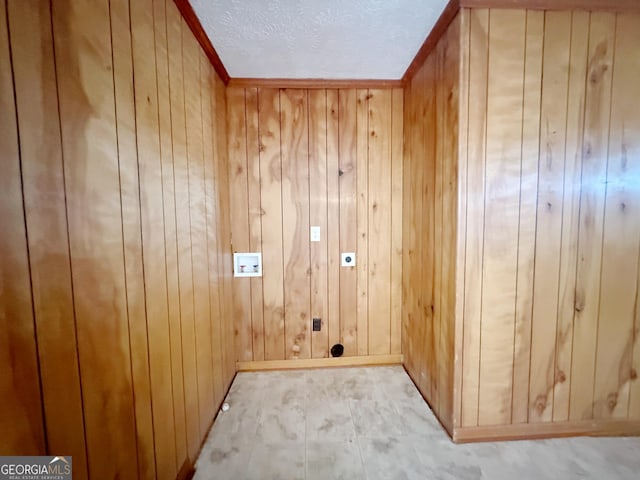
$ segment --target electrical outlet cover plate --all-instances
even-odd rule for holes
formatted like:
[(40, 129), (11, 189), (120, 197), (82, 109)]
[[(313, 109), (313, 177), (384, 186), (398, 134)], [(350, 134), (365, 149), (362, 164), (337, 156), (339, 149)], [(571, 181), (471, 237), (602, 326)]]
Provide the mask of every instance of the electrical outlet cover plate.
[(347, 252), (341, 254), (341, 266), (346, 267), (354, 267), (356, 264), (356, 256), (355, 252)]
[(321, 241), (321, 237), (320, 228), (319, 226), (311, 226), (310, 229), (310, 241), (313, 242), (319, 242)]
[(319, 318), (313, 318), (312, 327), (312, 331), (320, 331), (321, 329), (321, 319)]

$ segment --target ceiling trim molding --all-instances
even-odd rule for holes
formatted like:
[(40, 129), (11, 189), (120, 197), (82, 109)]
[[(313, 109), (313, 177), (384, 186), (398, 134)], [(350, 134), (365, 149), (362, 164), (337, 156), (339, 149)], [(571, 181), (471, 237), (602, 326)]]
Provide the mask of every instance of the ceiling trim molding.
[(299, 79), (277, 78), (248, 78), (232, 77), (227, 85), (230, 87), (255, 88), (255, 87), (270, 88), (287, 88), (310, 89), (341, 88), (387, 88), (402, 87), (403, 84), (401, 79), (331, 79)]
[(634, 12), (640, 11), (640, 2), (637, 0), (458, 0), (460, 8), (510, 8), (540, 10), (586, 10), (599, 11)]
[(202, 26), (198, 18), (188, 0), (174, 0), (175, 3), (185, 22), (189, 27), (217, 73), (226, 86), (229, 83), (230, 77), (225, 67)]
[[(431, 31), (416, 54), (414, 58), (406, 70), (401, 80), (403, 85), (406, 85), (416, 73), (436, 46), (443, 35), (460, 10), (460, 0), (450, 0)], [(486, 4), (489, 0), (484, 0)]]

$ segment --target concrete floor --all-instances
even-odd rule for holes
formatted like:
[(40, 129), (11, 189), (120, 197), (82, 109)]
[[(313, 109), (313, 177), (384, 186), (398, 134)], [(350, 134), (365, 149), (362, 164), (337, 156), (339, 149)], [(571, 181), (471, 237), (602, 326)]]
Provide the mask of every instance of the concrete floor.
[(238, 373), (227, 398), (230, 410), (219, 414), (196, 465), (196, 479), (269, 480), (390, 479), (517, 479), (640, 479), (640, 438), (581, 438), (454, 445), (448, 437), (401, 366), (274, 372)]

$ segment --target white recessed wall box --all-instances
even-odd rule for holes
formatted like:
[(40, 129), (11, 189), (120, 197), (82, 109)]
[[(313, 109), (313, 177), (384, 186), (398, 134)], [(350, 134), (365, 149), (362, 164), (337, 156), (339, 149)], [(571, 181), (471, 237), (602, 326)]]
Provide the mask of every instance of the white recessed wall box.
[(234, 277), (262, 277), (262, 257), (261, 252), (249, 252), (247, 253), (234, 253)]

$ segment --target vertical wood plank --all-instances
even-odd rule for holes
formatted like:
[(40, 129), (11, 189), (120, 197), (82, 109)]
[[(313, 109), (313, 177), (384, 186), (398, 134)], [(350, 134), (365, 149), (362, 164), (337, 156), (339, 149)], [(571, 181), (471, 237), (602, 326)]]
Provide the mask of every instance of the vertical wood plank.
[(414, 207), (411, 188), (413, 176), (413, 145), (412, 141), (416, 116), (415, 107), (414, 77), (404, 89), (403, 107), (405, 128), (403, 134), (403, 204), (402, 237), (403, 254), (402, 263), (402, 331), (401, 335), (403, 358), (403, 364), (410, 375), (415, 376), (415, 370), (413, 347), (413, 312), (412, 307), (413, 295), (410, 279), (413, 273), (412, 260), (414, 253), (410, 240), (414, 235), (411, 220)]
[[(568, 70), (570, 55), (571, 12), (545, 12), (543, 72), (540, 123), (540, 155), (538, 175), (535, 254), (531, 336), (529, 402), (529, 422), (551, 421), (553, 404), (553, 388), (555, 381), (555, 335), (557, 323), (561, 236), (562, 226), (563, 178), (564, 173)], [(529, 197), (534, 191), (521, 192), (523, 198)], [(534, 222), (533, 218), (524, 219), (519, 221)]]
[(640, 370), (640, 343), (638, 339), (640, 338), (640, 308), (638, 308), (640, 296), (640, 263), (639, 261), (636, 284), (636, 303), (634, 324), (633, 331), (633, 336), (634, 340), (631, 367), (631, 379), (633, 380), (629, 388), (629, 397), (628, 418), (640, 418), (640, 383), (638, 380), (638, 373)]
[(444, 99), (442, 155), (439, 160), (443, 166), (443, 187), (442, 223), (443, 240), (441, 244), (445, 249), (442, 259), (441, 307), (440, 350), (440, 358), (441, 362), (439, 371), (440, 393), (440, 417), (446, 429), (451, 432), (453, 423), (453, 380), (456, 289), (456, 252), (457, 196), (459, 124), (459, 90), (460, 23), (460, 15), (449, 26), (443, 46), (442, 73), (444, 77), (442, 82)]
[(584, 129), (584, 112), (585, 84), (589, 38), (589, 12), (572, 12), (571, 45), (568, 88), (564, 183), (561, 256), (559, 280), (559, 298), (558, 321), (556, 335), (556, 374), (559, 378), (554, 387), (553, 402), (553, 421), (567, 421), (569, 417), (569, 398), (571, 379), (571, 364), (575, 295), (581, 176), (582, 141)]
[[(37, 327), (38, 351), (48, 446), (51, 451), (71, 452), (74, 457), (74, 471), (79, 477), (86, 478), (88, 473), (85, 447), (84, 428), (71, 279), (62, 158), (50, 10), (48, 4), (32, 2), (9, 2), (8, 9), (18, 127), (24, 201), (24, 218), (27, 226), (33, 308)], [(10, 66), (4, 62), (10, 59), (2, 52), (2, 68), (7, 77), (2, 79), (2, 132), (0, 142), (4, 153), (3, 192), (9, 199), (19, 192), (19, 169), (16, 145), (11, 142), (10, 125), (15, 123), (13, 104)], [(7, 289), (8, 297), (2, 296), (3, 306), (28, 297), (28, 282), (24, 292), (16, 297), (10, 282), (1, 279), (2, 290)], [(10, 271), (6, 267), (24, 252), (20, 244), (15, 244), (15, 250), (8, 250), (2, 245), (2, 255), (11, 259), (1, 267), (2, 277)], [(24, 454), (10, 445), (13, 432), (21, 429), (0, 423), (2, 431), (7, 432), (7, 443), (0, 442), (0, 451)], [(16, 413), (10, 397), (21, 398), (2, 386), (3, 414), (11, 417)], [(15, 211), (9, 219), (6, 208), (0, 207), (3, 227), (13, 230), (15, 222), (22, 222), (21, 212)], [(18, 328), (30, 327), (30, 320), (25, 321), (17, 310), (12, 320)], [(23, 275), (18, 273), (16, 287), (25, 287)], [(28, 409), (39, 407), (36, 397), (31, 397)], [(34, 366), (32, 361), (25, 361), (25, 374)], [(11, 379), (13, 369), (8, 366), (2, 370)], [(25, 378), (28, 382), (37, 382), (37, 373)], [(5, 353), (22, 346), (17, 342), (12, 348), (2, 348)], [(2, 329), (10, 335), (16, 330), (7, 326)], [(26, 355), (34, 354), (32, 346), (23, 350)], [(4, 31), (1, 38), (4, 45), (9, 45)], [(7, 238), (9, 245), (16, 240), (12, 234)], [(21, 423), (20, 414), (10, 420)], [(6, 20), (3, 14), (0, 19), (6, 29)], [(17, 233), (25, 227), (18, 225)], [(35, 420), (41, 415), (36, 411)]]
[(469, 160), (467, 174), (467, 232), (465, 262), (465, 285), (462, 381), (462, 407), (461, 422), (462, 426), (474, 426), (478, 424), (479, 369), (480, 363), (483, 253), (484, 249), (483, 235), (484, 227), (485, 170), (486, 150), (486, 110), (487, 104), (489, 11), (485, 9), (470, 9), (470, 52), (469, 87), (468, 140), (467, 155)]
[(594, 418), (625, 418), (628, 412), (629, 387), (632, 380), (632, 361), (635, 336), (634, 323), (637, 306), (639, 249), (640, 245), (640, 192), (637, 187), (640, 176), (640, 164), (631, 160), (637, 158), (640, 151), (640, 115), (629, 99), (640, 96), (640, 59), (637, 54), (637, 47), (640, 43), (640, 15), (617, 15), (614, 59), (612, 77), (611, 120), (610, 124), (605, 206), (599, 317), (596, 357), (594, 397)]
[(261, 88), (258, 92), (259, 106), (260, 157), (261, 203), (263, 211), (262, 224), (263, 224), (262, 235), (264, 315), (265, 339), (265, 360), (285, 359), (284, 316), (284, 293), (283, 289), (284, 275), (283, 267), (282, 198), (282, 182), (280, 110), (280, 96), (278, 90)]
[(165, 244), (163, 234), (157, 234), (164, 231), (164, 219), (159, 121), (156, 58), (148, 53), (155, 50), (155, 44), (152, 1), (134, 1), (130, 8), (131, 22), (135, 104), (140, 193), (140, 204), (148, 334), (148, 341), (154, 432), (154, 441), (158, 474), (170, 479), (177, 473), (174, 434), (169, 332)]
[[(228, 181), (218, 180), (219, 201), (220, 237), (219, 241), (220, 249), (219, 253), (220, 257), (222, 287), (221, 296), (224, 300), (225, 307), (222, 313), (223, 338), (227, 339), (233, 337), (233, 319), (230, 302), (232, 285), (232, 258), (230, 246), (231, 240), (229, 202), (230, 195)], [(225, 85), (218, 75), (214, 75), (215, 87), (215, 105), (213, 116), (215, 127), (214, 135), (215, 141), (216, 179), (228, 179), (228, 163), (227, 130), (225, 118), (226, 106)], [(222, 345), (224, 358), (223, 367), (225, 374), (223, 386), (225, 390), (230, 386), (236, 372), (236, 358), (233, 342), (227, 343), (223, 341)]]
[(327, 160), (327, 90), (308, 90), (309, 134), (309, 206), (310, 214), (309, 221), (311, 226), (316, 226), (320, 228), (320, 242), (310, 242), (311, 283), (311, 317), (321, 319), (321, 331), (311, 332), (311, 358), (318, 358), (329, 357), (327, 314), (328, 316), (328, 229)]
[(195, 320), (194, 325), (195, 333), (200, 431), (201, 438), (208, 429), (210, 424), (209, 418), (213, 394), (211, 379), (211, 367), (210, 323), (209, 319), (210, 307), (206, 245), (206, 220), (204, 192), (204, 171), (202, 131), (202, 98), (200, 88), (200, 67), (201, 53), (198, 43), (188, 31), (183, 29), (183, 64), (185, 79), (185, 105), (187, 132), (188, 171), (189, 183), (189, 208), (191, 219), (191, 253), (193, 265), (194, 304)]
[[(431, 385), (431, 396), (435, 411), (442, 417), (440, 402), (444, 387), (442, 375), (445, 361), (441, 335), (444, 329), (443, 320), (447, 314), (443, 310), (443, 284), (442, 269), (447, 250), (444, 240), (443, 216), (445, 171), (443, 163), (445, 134), (445, 126), (444, 121), (446, 112), (445, 103), (444, 52), (448, 38), (445, 34), (439, 43), (432, 57), (432, 64), (427, 75), (427, 99), (426, 108), (427, 116), (434, 125), (430, 129), (428, 121), (424, 123), (425, 131), (424, 135), (425, 139), (424, 146), (426, 150), (427, 166), (424, 173), (424, 187), (425, 201), (431, 210), (431, 219), (427, 220), (423, 219), (422, 228), (424, 233), (422, 238), (423, 264), (427, 266), (422, 277), (425, 294), (422, 301), (423, 316), (428, 319), (425, 331), (426, 345), (423, 349), (429, 366)], [(433, 142), (427, 141), (428, 129), (433, 131)], [(436, 255), (436, 247), (440, 251)]]
[(391, 251), (391, 133), (392, 92), (388, 89), (383, 90), (370, 90), (368, 108), (369, 123), (368, 206), (368, 311), (368, 325), (369, 331), (368, 350), (371, 355), (390, 353), (391, 307), (390, 303)]
[[(330, 121), (327, 141), (328, 151), (328, 189), (327, 193), (329, 213), (328, 218), (332, 241), (329, 252), (330, 271), (329, 282), (329, 298), (331, 315), (336, 317), (336, 326), (341, 325), (335, 336), (330, 334), (329, 346), (342, 342), (345, 346), (345, 352), (352, 355), (359, 354), (358, 343), (361, 339), (357, 321), (357, 280), (360, 258), (356, 254), (356, 268), (340, 267), (341, 252), (357, 252), (358, 243), (357, 192), (357, 98), (355, 89), (328, 90), (328, 117)], [(337, 216), (339, 220), (338, 225), (334, 222)], [(366, 338), (366, 331), (362, 338)]]
[[(260, 200), (260, 154), (258, 112), (258, 93), (256, 88), (245, 89), (246, 128), (247, 138), (247, 183), (249, 218), (249, 252), (262, 252), (262, 210)], [(264, 333), (263, 310), (263, 278), (250, 278), (251, 292), (251, 319), (253, 355), (255, 361), (264, 360)]]
[(199, 410), (198, 403), (197, 370), (195, 351), (193, 280), (191, 252), (191, 226), (189, 204), (189, 180), (186, 131), (185, 102), (185, 90), (183, 66), (183, 31), (186, 27), (183, 23), (179, 12), (173, 3), (169, 2), (167, 6), (167, 30), (169, 50), (169, 72), (171, 103), (172, 139), (174, 170), (175, 207), (177, 234), (178, 278), (181, 323), (182, 367), (184, 387), (187, 452), (189, 458), (194, 458), (199, 448), (200, 431), (198, 415)]
[[(637, 269), (635, 301), (634, 305), (635, 317), (633, 321), (631, 338), (633, 339), (632, 344), (631, 366), (629, 387), (628, 418), (635, 419), (640, 418), (640, 382), (637, 377), (640, 370), (640, 248), (637, 256), (639, 256)], [(638, 158), (638, 151), (637, 134), (631, 134), (639, 128), (637, 116), (637, 112), (627, 112), (633, 120), (628, 122), (625, 118), (623, 137), (623, 148), (621, 153), (625, 155), (627, 160), (631, 158)], [(637, 26), (640, 19), (638, 15), (634, 15), (627, 18), (618, 17), (618, 27), (621, 32), (628, 32), (629, 27), (628, 22), (633, 24), (634, 36), (637, 36)], [(637, 162), (634, 168), (626, 164), (625, 180), (629, 181), (639, 176)], [(638, 205), (639, 194), (636, 188), (633, 204)], [(637, 69), (637, 63), (633, 63), (631, 67)], [(627, 40), (632, 36), (627, 33)], [(633, 86), (637, 90), (637, 83)], [(639, 215), (635, 215), (636, 222)], [(626, 41), (624, 47), (628, 47)], [(637, 62), (637, 56), (634, 57)]]
[(222, 276), (223, 267), (220, 257), (221, 244), (222, 238), (221, 215), (218, 194), (221, 182), (228, 183), (226, 178), (220, 179), (216, 177), (215, 164), (218, 152), (227, 148), (226, 142), (216, 138), (216, 125), (220, 118), (219, 109), (223, 108), (222, 115), (226, 120), (226, 108), (222, 105), (218, 105), (216, 92), (215, 71), (209, 63), (205, 62), (206, 67), (201, 73), (201, 89), (203, 93), (202, 104), (203, 111), (204, 163), (207, 227), (207, 246), (209, 278), (211, 334), (212, 364), (213, 379), (214, 383), (213, 414), (224, 398), (226, 391), (224, 383), (223, 360), (223, 343), (228, 340), (222, 338), (222, 305), (224, 300), (221, 296)]
[(0, 149), (3, 153), (3, 160), (0, 164), (0, 220), (5, 231), (0, 237), (0, 363), (4, 374), (0, 377), (0, 397), (2, 401), (2, 413), (0, 417), (0, 427), (5, 434), (0, 440), (0, 448), (5, 455), (41, 455), (45, 453), (44, 427), (40, 402), (41, 398), (31, 292), (27, 241), (23, 213), (24, 209), (20, 167), (20, 155), (16, 116), (14, 91), (7, 25), (6, 1), (0, 7)]
[[(348, 302), (350, 293), (355, 291), (355, 283), (349, 284), (349, 272), (344, 272), (340, 265), (340, 253), (343, 246), (342, 242), (343, 222), (348, 221), (349, 209), (345, 210), (341, 207), (343, 192), (339, 171), (343, 156), (343, 143), (346, 138), (342, 128), (350, 124), (342, 120), (342, 91), (330, 89), (327, 92), (327, 135), (326, 139), (327, 153), (327, 215), (328, 223), (327, 230), (328, 286), (327, 300), (328, 312), (328, 332), (329, 348), (343, 340), (342, 333), (345, 325), (353, 325), (355, 316), (343, 315), (344, 301)], [(349, 192), (345, 192), (348, 199)]]
[(222, 373), (222, 357), (220, 333), (221, 327), (219, 280), (218, 232), (219, 228), (218, 211), (215, 199), (216, 181), (214, 173), (214, 158), (215, 150), (213, 137), (214, 133), (213, 116), (213, 109), (217, 106), (212, 99), (212, 93), (215, 93), (214, 72), (204, 53), (201, 52), (200, 86), (202, 107), (203, 141), (203, 163), (205, 206), (206, 238), (206, 249), (208, 273), (209, 305), (209, 320), (212, 382), (213, 400), (209, 414), (210, 422), (214, 419), (216, 412), (226, 393), (223, 388)]
[(164, 217), (164, 230), (167, 289), (171, 373), (173, 400), (173, 415), (176, 465), (179, 469), (187, 457), (186, 430), (184, 404), (184, 385), (182, 367), (180, 297), (178, 277), (177, 230), (174, 177), (171, 108), (170, 100), (172, 87), (169, 72), (169, 57), (167, 29), (167, 0), (154, 0), (155, 49), (156, 53), (160, 139), (162, 170), (162, 186)]
[(437, 374), (436, 369), (437, 347), (433, 334), (435, 306), (433, 302), (434, 288), (433, 264), (435, 213), (435, 173), (436, 115), (435, 95), (436, 81), (435, 60), (437, 56), (431, 55), (417, 75), (416, 90), (416, 119), (417, 127), (414, 132), (413, 147), (415, 178), (412, 186), (414, 201), (414, 210), (411, 218), (415, 229), (413, 244), (416, 251), (414, 268), (413, 295), (414, 350), (416, 354), (417, 384), (422, 393), (431, 401), (436, 411), (438, 407), (434, 389), (437, 389)]
[(142, 250), (141, 221), (136, 122), (133, 77), (133, 65), (130, 17), (130, 6), (128, 0), (112, 1), (110, 7), (111, 30), (113, 50), (113, 71), (116, 117), (121, 204), (127, 299), (127, 308), (132, 356), (131, 361), (134, 387), (138, 466), (139, 475), (144, 478), (154, 476), (156, 471), (151, 398), (151, 385), (149, 363), (148, 336)]
[(536, 217), (538, 172), (542, 69), (543, 63), (542, 59), (544, 28), (544, 12), (527, 11), (523, 114), (522, 139), (522, 152), (520, 172), (520, 202), (519, 211), (516, 301), (515, 308), (513, 394), (512, 423), (526, 423), (529, 417), (529, 388), (531, 349), (531, 331), (536, 228)]
[(306, 90), (286, 89), (281, 91), (280, 104), (282, 179), (283, 252), (285, 269), (284, 282), (285, 316), (285, 358), (310, 358), (311, 342), (310, 294), (309, 205), (309, 161), (308, 102)]
[(611, 76), (615, 29), (615, 14), (598, 12), (591, 15), (589, 49), (588, 78), (585, 103), (585, 125), (582, 156), (582, 184), (580, 202), (580, 225), (578, 247), (578, 256), (572, 361), (570, 407), (569, 419), (574, 420), (593, 418), (593, 400), (595, 365), (594, 354), (597, 347), (598, 313), (600, 302), (599, 286), (601, 270), (604, 205), (611, 92)]
[[(368, 135), (369, 133), (368, 116), (369, 93), (367, 89), (357, 89), (356, 126), (356, 186), (357, 198), (356, 202), (357, 234), (356, 265), (357, 284), (356, 321), (357, 343), (353, 346), (358, 348), (351, 351), (360, 355), (369, 355), (369, 337), (368, 322), (369, 318), (368, 301), (368, 282), (369, 278), (368, 271), (369, 220), (368, 179), (369, 169), (368, 165), (369, 143)], [(349, 351), (345, 347), (345, 352)]]
[[(251, 252), (249, 242), (248, 194), (247, 187), (247, 147), (245, 93), (244, 88), (229, 88), (227, 92), (228, 108), (229, 143), (230, 175), (229, 179), (232, 235), (235, 252)], [(251, 297), (251, 285), (247, 278), (234, 278), (233, 298), (234, 316), (236, 318), (235, 337), (238, 360), (246, 361), (253, 360), (252, 343), (252, 314), (250, 301)]]
[(514, 324), (515, 308), (514, 304), (517, 263), (517, 233), (519, 206), (519, 187), (522, 125), (523, 74), (513, 72), (524, 72), (525, 11), (512, 10), (492, 10), (490, 19), (489, 46), (490, 51), (488, 68), (492, 79), (488, 86), (487, 113), (486, 176), (483, 274), (479, 408), (479, 425), (486, 425), (509, 423), (511, 416), (512, 396)]
[(403, 117), (403, 89), (392, 89), (391, 134), (391, 217), (390, 221), (391, 237), (391, 248), (390, 255), (391, 261), (390, 296), (391, 319), (390, 332), (390, 354), (401, 354), (402, 290), (402, 271), (403, 195), (403, 132), (404, 128)]
[(137, 459), (131, 453), (136, 450), (136, 440), (129, 337), (126, 307), (125, 278), (121, 216), (112, 58), (108, 3), (70, 1), (52, 3), (56, 62), (59, 91), (72, 270), (84, 406), (90, 477), (136, 477), (138, 473)]
[(460, 14), (460, 28), (459, 39), (460, 43), (459, 68), (460, 81), (459, 90), (459, 110), (458, 115), (459, 127), (457, 151), (458, 159), (457, 190), (457, 218), (456, 227), (457, 231), (456, 246), (457, 255), (456, 260), (456, 279), (455, 283), (456, 301), (455, 307), (454, 370), (453, 423), (454, 428), (461, 427), (462, 383), (463, 329), (464, 313), (464, 290), (466, 254), (466, 226), (467, 204), (466, 199), (468, 155), (467, 156), (468, 142), (469, 84), (469, 66), (470, 48), (469, 44), (470, 24), (470, 9), (461, 9)]

